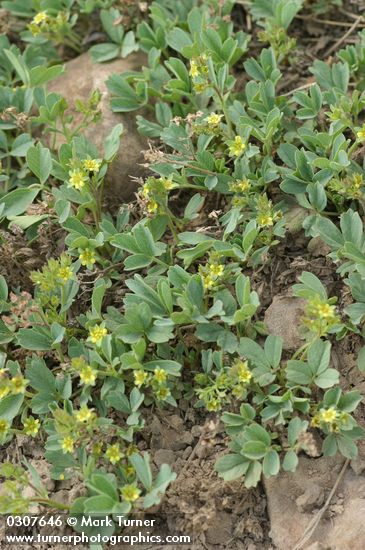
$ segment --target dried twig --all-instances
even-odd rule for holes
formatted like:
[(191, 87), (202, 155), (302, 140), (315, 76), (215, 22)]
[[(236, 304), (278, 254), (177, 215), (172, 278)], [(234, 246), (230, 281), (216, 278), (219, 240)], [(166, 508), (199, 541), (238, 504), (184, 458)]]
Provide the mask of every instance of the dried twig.
[(300, 550), (304, 544), (308, 542), (311, 537), (316, 529), (329, 505), (341, 481), (350, 462), (350, 459), (346, 459), (333, 487), (324, 505), (323, 506), (309, 523), (302, 536), (295, 546), (292, 550)]
[(324, 57), (326, 57), (330, 56), (333, 52), (337, 50), (340, 45), (347, 39), (358, 26), (363, 18), (362, 16), (359, 16), (344, 35), (332, 46), (329, 48)]

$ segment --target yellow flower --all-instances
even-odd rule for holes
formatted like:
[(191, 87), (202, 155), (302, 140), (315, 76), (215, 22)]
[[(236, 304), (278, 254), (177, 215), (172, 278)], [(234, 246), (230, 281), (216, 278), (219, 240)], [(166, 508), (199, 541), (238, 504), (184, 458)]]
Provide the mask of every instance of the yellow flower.
[(213, 398), (206, 403), (206, 407), (207, 411), (211, 412), (215, 412), (219, 410), (220, 410), (221, 406), (219, 399)]
[(170, 389), (164, 386), (155, 391), (156, 398), (159, 400), (163, 401), (167, 399), (170, 395), (171, 394)]
[(167, 378), (167, 374), (165, 370), (161, 368), (156, 368), (154, 371), (154, 379), (159, 383), (163, 383), (165, 382)]
[(229, 146), (229, 156), (240, 156), (246, 148), (246, 146), (241, 137), (237, 135), (234, 140)]
[(74, 439), (70, 436), (67, 436), (62, 440), (61, 445), (64, 455), (66, 453), (72, 453), (74, 450), (74, 443), (75, 443)]
[(20, 394), (25, 392), (27, 384), (28, 381), (22, 376), (18, 375), (14, 377), (9, 381), (9, 387), (12, 394)]
[(96, 261), (95, 254), (93, 250), (89, 248), (86, 248), (80, 252), (79, 257), (82, 266), (92, 266)]
[(318, 317), (326, 320), (333, 319), (335, 315), (335, 306), (326, 303), (322, 304), (318, 304), (317, 307)]
[(0, 399), (2, 399), (9, 394), (10, 390), (9, 388), (8, 381), (6, 381), (2, 383), (0, 387)]
[(217, 126), (220, 122), (223, 117), (223, 115), (221, 114), (212, 113), (207, 117), (206, 116), (205, 121), (211, 126)]
[(219, 277), (223, 274), (224, 270), (224, 266), (223, 265), (215, 264), (211, 264), (209, 268), (210, 272), (211, 275), (215, 277)]
[(69, 186), (73, 187), (78, 190), (82, 189), (84, 187), (87, 180), (87, 177), (85, 173), (79, 170), (74, 170), (69, 172), (70, 177), (69, 182)]
[(65, 283), (71, 279), (73, 275), (73, 271), (72, 270), (69, 266), (64, 266), (66, 267), (60, 267), (57, 272), (57, 275), (59, 279), (60, 279)]
[(207, 87), (207, 84), (205, 83), (195, 83), (193, 87), (194, 91), (198, 93), (201, 93), (205, 91)]
[(91, 342), (97, 345), (101, 344), (102, 340), (107, 334), (107, 329), (104, 327), (100, 325), (95, 325), (95, 326), (89, 329), (89, 338)]
[(82, 367), (82, 368), (79, 375), (80, 376), (80, 380), (83, 384), (94, 386), (97, 378), (97, 371), (90, 366), (86, 365), (88, 366)]
[(134, 381), (136, 386), (138, 387), (142, 386), (145, 382), (148, 376), (148, 373), (142, 370), (135, 370), (134, 373)]
[(31, 416), (26, 419), (25, 419), (23, 423), (24, 429), (25, 434), (33, 437), (36, 436), (39, 431), (40, 425), (40, 421), (37, 419), (35, 419)]
[(78, 422), (82, 423), (87, 422), (93, 418), (94, 414), (92, 409), (89, 409), (86, 405), (82, 407), (81, 407), (79, 411), (75, 414), (75, 416)]
[(249, 180), (248, 179), (244, 179), (242, 180), (238, 180), (235, 182), (230, 183), (229, 187), (231, 192), (238, 193), (244, 193), (248, 191), (250, 189), (251, 185)]
[(33, 23), (34, 23), (37, 25), (39, 25), (47, 20), (47, 13), (44, 11), (43, 11), (36, 14), (33, 19)]
[(355, 189), (359, 189), (364, 183), (363, 178), (361, 174), (354, 174), (353, 177), (353, 186)]
[(125, 485), (121, 490), (122, 497), (125, 501), (129, 502), (133, 502), (137, 500), (142, 492), (133, 484), (129, 484), (131, 485)]
[(337, 418), (338, 414), (338, 413), (334, 407), (330, 407), (327, 409), (321, 409), (320, 413), (319, 414), (320, 421), (327, 423), (331, 423)]
[(194, 59), (192, 59), (190, 63), (190, 67), (189, 74), (194, 78), (198, 77), (200, 73), (197, 61)]
[(365, 140), (365, 127), (361, 128), (358, 132), (357, 130), (357, 134), (356, 134), (358, 139), (361, 140)]
[(101, 164), (101, 162), (95, 159), (87, 159), (83, 161), (83, 168), (87, 171), (96, 173), (99, 171)]
[(320, 416), (317, 412), (312, 418), (310, 423), (311, 427), (315, 427), (313, 428), (319, 427), (320, 423)]
[(140, 192), (143, 197), (143, 198), (147, 199), (152, 190), (151, 187), (152, 186), (148, 183), (145, 183), (142, 188), (141, 192)]
[(214, 287), (215, 282), (213, 278), (209, 276), (203, 276), (203, 282), (204, 288), (208, 290)]
[(6, 435), (7, 432), (9, 428), (9, 424), (7, 420), (4, 419), (0, 419), (0, 436), (2, 435)]
[(248, 366), (248, 365), (247, 361), (243, 362), (244, 361), (239, 361), (235, 364), (237, 364), (238, 370), (238, 380), (243, 383), (247, 383), (251, 380), (252, 376), (252, 374)]
[(167, 190), (171, 190), (173, 186), (173, 182), (171, 178), (166, 178), (162, 180), (164, 188)]
[(273, 216), (267, 213), (259, 213), (257, 217), (257, 221), (259, 225), (268, 227), (269, 226), (273, 226), (274, 221)]
[(155, 213), (158, 209), (158, 204), (154, 199), (150, 199), (146, 206), (147, 211), (150, 213)]
[(124, 456), (120, 449), (119, 444), (115, 444), (108, 446), (108, 447), (105, 453), (106, 458), (110, 461), (113, 465), (119, 462), (123, 457)]

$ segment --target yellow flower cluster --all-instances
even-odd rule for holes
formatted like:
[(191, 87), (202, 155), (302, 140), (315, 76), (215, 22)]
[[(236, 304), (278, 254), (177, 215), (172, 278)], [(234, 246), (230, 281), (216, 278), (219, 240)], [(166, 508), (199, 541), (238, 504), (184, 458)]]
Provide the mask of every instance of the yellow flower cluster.
[(38, 434), (40, 426), (40, 421), (37, 419), (35, 419), (31, 416), (30, 416), (24, 420), (23, 425), (24, 429), (24, 433), (29, 436), (34, 437)]
[(111, 445), (109, 445), (105, 453), (105, 456), (113, 465), (118, 463), (123, 457), (124, 455), (122, 452), (118, 443)]
[(83, 168), (87, 171), (89, 172), (98, 173), (100, 169), (101, 163), (102, 162), (98, 159), (85, 159), (82, 163)]
[(212, 113), (207, 117), (205, 118), (205, 122), (211, 127), (217, 127), (220, 123), (220, 122), (223, 117), (223, 115), (221, 114)]
[(139, 497), (141, 493), (140, 489), (137, 488), (135, 484), (132, 484), (128, 485), (124, 485), (121, 490), (121, 494), (123, 499), (127, 502), (135, 502)]
[(135, 385), (139, 388), (140, 387), (147, 381), (148, 377), (148, 373), (143, 370), (139, 369), (134, 371), (134, 381)]
[(2, 375), (0, 379), (0, 400), (10, 394), (13, 395), (24, 394), (28, 383), (28, 380), (24, 378), (21, 374), (18, 374), (13, 377), (9, 379), (6, 376)]
[(166, 382), (167, 378), (167, 374), (165, 370), (159, 367), (155, 369), (154, 374), (154, 379), (158, 384), (162, 384)]
[(47, 28), (50, 18), (46, 12), (47, 11), (41, 11), (36, 14), (33, 18), (28, 27), (32, 34), (35, 36), (39, 35), (41, 32)]
[(146, 181), (141, 190), (139, 194), (141, 198), (145, 203), (145, 207), (148, 213), (151, 214), (157, 213), (160, 207), (160, 203), (164, 204), (163, 203), (165, 198), (167, 194), (173, 187), (173, 181), (171, 177), (163, 177), (159, 178), (149, 177)]
[(311, 422), (311, 427), (328, 429), (332, 432), (339, 432), (341, 427), (345, 427), (348, 426), (350, 415), (346, 412), (339, 411), (333, 406), (329, 406), (331, 407), (321, 409), (312, 417)]
[(340, 323), (340, 319), (337, 314), (335, 306), (330, 304), (325, 300), (320, 299), (318, 296), (309, 300), (305, 309), (305, 314), (303, 320), (304, 325), (308, 327), (313, 332), (318, 334), (318, 336), (323, 336), (328, 333), (329, 329), (333, 326)]
[(72, 358), (71, 364), (72, 368), (76, 371), (80, 378), (80, 381), (82, 384), (94, 386), (97, 379), (97, 370), (92, 367), (93, 366), (88, 365), (83, 357)]
[(365, 141), (365, 124), (361, 129), (357, 131), (356, 135), (357, 135), (358, 140), (363, 141)]
[(241, 136), (237, 135), (234, 139), (233, 141), (228, 142), (229, 149), (229, 153), (228, 153), (230, 157), (238, 157), (245, 151), (246, 147), (246, 145), (243, 140)]
[(190, 64), (190, 68), (189, 73), (192, 78), (193, 82), (193, 87), (196, 92), (199, 93), (203, 92), (209, 85), (207, 76), (208, 76), (209, 71), (207, 63), (207, 55), (204, 53), (199, 56), (191, 59)]
[(76, 190), (80, 190), (85, 187), (88, 178), (84, 171), (78, 170), (73, 170), (69, 172), (69, 187), (72, 187), (76, 189)]
[(171, 394), (170, 389), (166, 386), (161, 386), (154, 390), (155, 397), (160, 401), (165, 401)]
[(31, 273), (31, 280), (44, 292), (52, 292), (57, 291), (57, 289), (65, 284), (74, 277), (74, 274), (71, 267), (72, 261), (71, 257), (66, 254), (62, 254), (59, 259), (50, 259), (45, 267), (43, 267), (41, 271), (36, 271)]
[(272, 201), (268, 199), (266, 195), (261, 195), (257, 200), (257, 222), (259, 226), (264, 227), (272, 227), (276, 221), (282, 218), (282, 211), (275, 211), (273, 207)]
[(247, 179), (243, 179), (241, 180), (235, 180), (237, 181), (229, 183), (229, 188), (231, 192), (236, 193), (246, 193), (250, 190), (251, 186), (251, 182)]
[(81, 369), (79, 375), (81, 383), (87, 385), (91, 385), (91, 386), (95, 385), (95, 384), (97, 377), (97, 371), (90, 366), (88, 365)]
[(252, 378), (252, 373), (249, 368), (248, 366), (248, 362), (247, 361), (237, 360), (234, 366), (236, 367), (237, 371), (237, 377), (239, 382), (245, 384), (249, 383)]
[(334, 178), (329, 182), (328, 186), (329, 190), (333, 191), (343, 196), (348, 199), (352, 199), (356, 200), (360, 199), (364, 196), (365, 190), (365, 183), (363, 178), (360, 173), (356, 173), (349, 177), (344, 179), (340, 179)]
[(73, 188), (77, 190), (82, 190), (86, 186), (90, 179), (90, 174), (96, 174), (100, 171), (101, 161), (98, 159), (86, 159), (78, 163), (78, 167), (75, 168), (69, 171), (69, 175), (68, 186)]
[(85, 405), (81, 407), (79, 411), (75, 413), (75, 416), (78, 422), (83, 423), (89, 422), (90, 421), (94, 419), (95, 415), (93, 411), (93, 409), (90, 409)]
[(73, 453), (74, 449), (75, 440), (70, 436), (67, 436), (63, 438), (61, 442), (61, 447), (64, 454), (67, 453)]
[(212, 255), (209, 262), (203, 266), (199, 266), (199, 273), (202, 278), (205, 291), (206, 290), (210, 290), (218, 283), (224, 272), (224, 266), (218, 262), (218, 256)]
[(89, 248), (84, 248), (86, 249), (79, 250), (79, 259), (81, 263), (82, 266), (86, 266), (89, 269), (91, 269), (93, 265), (94, 265), (96, 261), (95, 252), (93, 249)]
[(88, 340), (89, 340), (94, 344), (98, 346), (101, 345), (103, 339), (107, 334), (107, 329), (102, 325), (95, 325), (89, 329), (89, 336)]

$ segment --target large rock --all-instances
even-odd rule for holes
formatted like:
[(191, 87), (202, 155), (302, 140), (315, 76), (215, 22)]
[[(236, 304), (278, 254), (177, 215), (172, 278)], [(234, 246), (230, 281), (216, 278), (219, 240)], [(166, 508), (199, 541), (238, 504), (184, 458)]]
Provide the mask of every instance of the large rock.
[[(106, 194), (118, 203), (130, 200), (137, 186), (130, 176), (136, 177), (143, 175), (143, 169), (140, 165), (143, 160), (141, 151), (147, 148), (147, 140), (138, 133), (135, 120), (136, 114), (135, 112), (121, 114), (112, 112), (110, 105), (110, 96), (105, 82), (111, 74), (140, 69), (145, 60), (145, 56), (140, 53), (133, 54), (124, 59), (119, 59), (109, 63), (99, 64), (94, 64), (87, 52), (86, 53), (66, 63), (66, 72), (49, 84), (48, 90), (58, 93), (65, 97), (70, 107), (70, 111), (74, 116), (76, 122), (80, 120), (82, 115), (75, 112), (74, 103), (76, 99), (87, 100), (93, 90), (98, 89), (102, 95), (100, 106), (102, 117), (98, 123), (90, 125), (84, 132), (85, 136), (94, 143), (96, 147), (102, 151), (103, 141), (115, 125), (122, 122), (124, 126), (124, 131), (119, 152), (109, 169), (107, 176)], [(58, 140), (57, 146), (63, 141)]]
[(276, 336), (280, 336), (283, 340), (283, 348), (286, 350), (295, 350), (303, 344), (300, 334), (299, 328), (301, 324), (301, 319), (304, 313), (306, 302), (304, 299), (290, 296), (279, 296), (274, 297), (273, 301), (266, 311), (264, 320), (270, 333)]
[[(277, 550), (286, 550), (290, 548), (294, 548), (312, 519), (314, 514), (319, 511), (335, 483), (344, 462), (344, 457), (323, 458), (313, 459), (302, 456), (299, 461), (299, 466), (295, 473), (281, 472), (278, 476), (268, 479), (264, 479), (270, 523), (270, 537)], [(365, 481), (364, 476), (357, 476), (352, 470), (348, 468), (328, 508), (310, 539), (303, 545), (302, 550), (326, 549), (335, 550), (363, 550), (365, 546), (365, 524), (364, 520), (365, 500)]]

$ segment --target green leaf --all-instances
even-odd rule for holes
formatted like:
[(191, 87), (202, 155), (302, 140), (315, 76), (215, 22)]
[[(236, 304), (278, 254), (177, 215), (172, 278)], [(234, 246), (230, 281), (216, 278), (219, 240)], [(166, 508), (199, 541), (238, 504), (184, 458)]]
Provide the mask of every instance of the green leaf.
[(267, 446), (264, 442), (260, 441), (248, 441), (243, 445), (242, 450), (242, 454), (248, 458), (252, 460), (262, 459), (265, 456), (267, 452)]
[(245, 474), (251, 462), (241, 455), (237, 454), (229, 454), (222, 457), (217, 461), (215, 465), (215, 469), (219, 474), (225, 481), (231, 481), (245, 475)]
[(119, 56), (120, 50), (120, 46), (114, 43), (103, 43), (92, 46), (89, 51), (91, 56), (94, 63), (100, 63), (114, 59)]
[(22, 393), (17, 395), (11, 395), (4, 398), (0, 401), (0, 418), (7, 420), (10, 424), (15, 417), (16, 417), (20, 410), (24, 399), (24, 395)]
[(8, 288), (6, 280), (4, 276), (2, 275), (0, 275), (0, 300), (2, 300), (6, 301), (8, 296)]
[(295, 472), (298, 464), (298, 459), (297, 454), (293, 451), (291, 450), (286, 452), (282, 465), (283, 469), (286, 471)]
[(278, 453), (274, 450), (269, 450), (271, 451), (267, 452), (264, 458), (263, 463), (263, 473), (266, 478), (268, 478), (274, 476), (278, 474), (280, 469), (280, 459)]
[(263, 366), (270, 369), (270, 364), (264, 351), (256, 342), (246, 337), (240, 338), (239, 351), (240, 355), (241, 355), (252, 361), (253, 365), (258, 366)]
[(349, 412), (349, 413), (354, 411), (358, 405), (362, 400), (362, 396), (360, 392), (358, 390), (355, 390), (348, 392), (340, 397), (338, 404), (338, 408), (342, 411)]
[(255, 487), (261, 479), (262, 467), (260, 462), (255, 460), (255, 461), (251, 462), (245, 476), (245, 487), (248, 488)]
[(30, 329), (20, 329), (17, 335), (17, 341), (20, 346), (26, 349), (44, 351), (52, 349), (52, 342), (53, 340), (50, 334), (45, 334), (36, 329), (32, 328)]
[(28, 207), (33, 201), (40, 191), (40, 187), (30, 187), (26, 188), (22, 188), (12, 191), (0, 199), (0, 206), (4, 203), (5, 207), (2, 213), (3, 216), (16, 216), (22, 214)]
[(43, 360), (39, 359), (33, 359), (30, 365), (26, 367), (25, 374), (26, 378), (28, 379), (31, 386), (35, 390), (49, 394), (52, 394), (55, 390), (55, 378), (51, 371), (46, 365)]
[(43, 147), (41, 143), (39, 143), (35, 146), (33, 146), (28, 149), (26, 157), (27, 162), (30, 169), (38, 178), (41, 184), (44, 184), (47, 180), (51, 172), (52, 166), (52, 161), (51, 154), (48, 148)]
[(61, 65), (55, 65), (50, 67), (39, 66), (33, 67), (30, 71), (30, 87), (34, 87), (41, 86), (63, 74), (65, 70), (65, 66)]
[(122, 123), (115, 125), (104, 141), (103, 148), (104, 146), (104, 157), (106, 161), (110, 162), (117, 153), (120, 147), (120, 138), (124, 131), (124, 127)]
[(100, 495), (104, 495), (108, 496), (118, 502), (119, 498), (118, 492), (116, 487), (112, 480), (108, 479), (107, 474), (93, 474), (88, 482), (86, 480), (86, 484), (89, 489), (100, 494)]
[(184, 31), (178, 27), (174, 27), (167, 35), (167, 41), (169, 46), (180, 53), (182, 53), (182, 50), (187, 46), (192, 46), (192, 41), (188, 33)]
[(109, 496), (105, 495), (98, 495), (100, 496), (95, 496), (88, 498), (84, 501), (84, 512), (88, 514), (101, 514), (110, 515), (112, 512), (115, 504), (115, 500)]
[(147, 452), (142, 456), (138, 454), (133, 454), (129, 459), (136, 472), (137, 476), (146, 489), (149, 491), (152, 489), (152, 474), (150, 466), (150, 458)]

